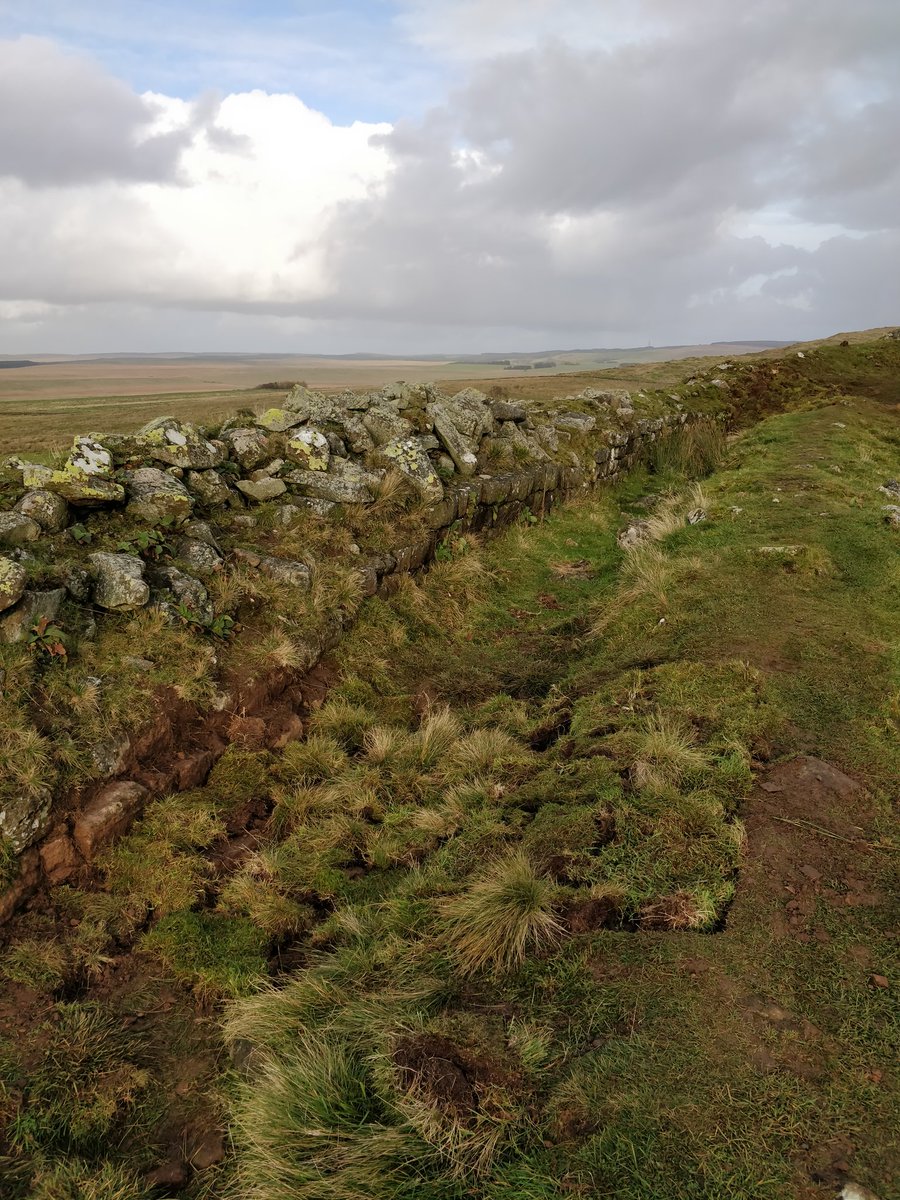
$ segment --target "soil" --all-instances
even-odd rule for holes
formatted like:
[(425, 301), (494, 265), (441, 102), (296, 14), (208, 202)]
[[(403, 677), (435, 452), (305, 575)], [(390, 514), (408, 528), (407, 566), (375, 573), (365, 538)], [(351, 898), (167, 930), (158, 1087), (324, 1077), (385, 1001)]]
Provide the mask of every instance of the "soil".
[(517, 1077), (486, 1057), (460, 1047), (449, 1038), (432, 1034), (419, 1034), (402, 1038), (394, 1045), (393, 1060), (403, 1085), (409, 1091), (418, 1092), (431, 1103), (461, 1119), (474, 1117), (481, 1109), (483, 1092), (489, 1086), (514, 1086), (521, 1082)]

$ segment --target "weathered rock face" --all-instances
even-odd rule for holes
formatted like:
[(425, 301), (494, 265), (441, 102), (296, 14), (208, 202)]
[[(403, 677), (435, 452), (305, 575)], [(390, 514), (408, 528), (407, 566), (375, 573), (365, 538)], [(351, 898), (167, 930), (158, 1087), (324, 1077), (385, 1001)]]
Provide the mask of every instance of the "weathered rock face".
[(554, 420), (555, 428), (578, 433), (589, 433), (596, 428), (596, 419), (589, 415), (576, 412), (568, 412), (557, 416)]
[(202, 621), (212, 620), (213, 610), (207, 590), (200, 581), (171, 565), (154, 568), (150, 573), (150, 582), (152, 586), (151, 599), (166, 610), (178, 604), (183, 605)]
[(0, 516), (0, 547), (17, 547), (36, 540), (40, 537), (41, 529), (37, 522), (20, 512), (2, 512)]
[(267, 476), (260, 479), (242, 479), (237, 481), (236, 486), (246, 496), (259, 503), (274, 499), (283, 494), (287, 489), (284, 480)]
[(121, 502), (125, 497), (124, 487), (114, 480), (98, 474), (90, 474), (70, 464), (59, 470), (55, 470), (35, 464), (24, 464), (22, 471), (24, 484), (26, 488), (50, 491), (77, 507), (92, 508)]
[(269, 578), (304, 591), (309, 590), (312, 578), (310, 569), (303, 563), (259, 554), (254, 551), (239, 549), (234, 551), (232, 557), (237, 561), (251, 566)]
[(302, 413), (285, 408), (271, 408), (258, 417), (255, 421), (260, 427), (269, 432), (280, 433), (299, 425), (306, 419)]
[(164, 520), (182, 521), (190, 515), (193, 502), (189, 492), (179, 480), (167, 472), (156, 468), (141, 468), (127, 472), (127, 510), (130, 515), (151, 525)]
[(127, 830), (137, 814), (147, 795), (147, 789), (132, 781), (119, 781), (109, 785), (96, 795), (76, 820), (73, 833), (76, 846), (89, 863), (101, 849)]
[(95, 435), (88, 435), (75, 437), (69, 456), (67, 465), (73, 470), (90, 476), (109, 477), (112, 473), (114, 465), (112, 455), (108, 449), (103, 445)]
[(228, 430), (222, 434), (222, 440), (227, 443), (234, 458), (245, 470), (253, 470), (272, 457), (270, 439), (261, 429), (247, 428), (237, 428)]
[(482, 436), (492, 431), (494, 423), (493, 415), (482, 394), (473, 389), (465, 389), (451, 398), (432, 401), (428, 406), (427, 413), (437, 435), (440, 439), (461, 475), (470, 476), (476, 471), (478, 446)]
[(227, 506), (235, 495), (223, 477), (217, 472), (213, 470), (196, 471), (189, 470), (186, 477), (186, 484), (188, 489), (204, 507), (213, 508)]
[(378, 456), (384, 465), (398, 470), (428, 503), (435, 503), (443, 499), (443, 486), (435, 471), (427, 454), (416, 439), (408, 437), (390, 442), (381, 449)]
[(27, 580), (27, 572), (22, 565), (4, 556), (0, 556), (0, 611), (6, 610), (16, 604), (24, 594)]
[(27, 493), (21, 498), (16, 506), (17, 510), (37, 523), (44, 532), (53, 534), (64, 530), (68, 523), (68, 505), (62, 497), (44, 489), (37, 489)]
[(15, 607), (6, 611), (0, 619), (0, 642), (13, 643), (25, 640), (32, 629), (42, 618), (52, 621), (56, 619), (67, 594), (65, 587), (46, 591), (26, 591), (21, 600)]
[(407, 439), (415, 431), (412, 422), (384, 408), (371, 408), (361, 419), (376, 448), (381, 447)]
[(224, 455), (221, 449), (208, 439), (191, 423), (183, 423), (172, 417), (160, 417), (149, 422), (134, 436), (138, 452), (159, 462), (182, 468), (207, 469), (215, 467), (223, 461)]
[(302, 385), (296, 385), (284, 400), (283, 409), (298, 416), (297, 424), (306, 423), (317, 425), (323, 425), (339, 420), (340, 414), (333, 400)]
[(207, 577), (214, 574), (222, 569), (222, 557), (214, 546), (195, 537), (183, 537), (178, 543), (177, 550), (178, 556), (193, 572), (202, 577)]
[(7, 796), (0, 800), (0, 834), (9, 844), (15, 853), (19, 853), (31, 846), (49, 827), (52, 802), (52, 794), (47, 787), (39, 787), (13, 796)]
[(294, 431), (284, 444), (284, 452), (287, 459), (305, 469), (312, 471), (327, 471), (331, 455), (331, 451), (328, 438), (316, 429), (304, 428)]
[(144, 563), (134, 555), (96, 552), (88, 556), (95, 573), (94, 600), (99, 607), (114, 611), (133, 610), (143, 607), (149, 601), (149, 586), (144, 580)]
[(334, 459), (328, 473), (318, 471), (296, 470), (287, 475), (287, 480), (304, 495), (338, 503), (371, 503), (375, 497), (372, 488), (377, 482), (377, 477), (355, 464), (346, 460)]

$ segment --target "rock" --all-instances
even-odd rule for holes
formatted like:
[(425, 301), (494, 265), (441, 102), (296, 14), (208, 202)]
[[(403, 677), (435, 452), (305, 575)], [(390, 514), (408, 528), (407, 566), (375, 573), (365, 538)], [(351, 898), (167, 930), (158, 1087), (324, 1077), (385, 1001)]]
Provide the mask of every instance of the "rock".
[(492, 431), (494, 422), (492, 413), (485, 395), (476, 389), (466, 388), (451, 397), (432, 402), (431, 409), (437, 402), (460, 433), (467, 439), (476, 443), (486, 434)]
[(331, 450), (328, 437), (316, 429), (306, 427), (295, 431), (284, 443), (285, 457), (299, 466), (311, 471), (325, 471), (329, 465)]
[(93, 578), (90, 571), (82, 565), (75, 563), (71, 563), (66, 566), (63, 575), (63, 579), (66, 590), (76, 602), (86, 604), (90, 600), (93, 583)]
[(236, 486), (246, 496), (259, 503), (274, 499), (283, 494), (287, 489), (284, 480), (270, 477), (265, 477), (259, 480), (243, 479), (237, 481)]
[(215, 614), (207, 590), (199, 580), (172, 566), (164, 566), (153, 569), (150, 575), (150, 582), (152, 587), (151, 598), (161, 607), (169, 611), (173, 609), (169, 597), (174, 597), (175, 602), (186, 607), (203, 622), (210, 621)]
[(632, 519), (625, 528), (617, 534), (617, 543), (621, 549), (628, 550), (634, 548), (649, 537), (649, 522), (641, 519)]
[(893, 479), (889, 479), (878, 489), (885, 494), (892, 497), (900, 498), (900, 481)]
[(196, 518), (187, 522), (182, 526), (181, 530), (185, 538), (197, 540), (211, 547), (221, 554), (224, 552), (208, 522)]
[(491, 411), (493, 416), (496, 421), (507, 421), (520, 422), (525, 421), (527, 417), (527, 413), (524, 406), (503, 400), (498, 400), (491, 403)]
[(206, 1134), (196, 1146), (190, 1156), (190, 1162), (195, 1170), (202, 1171), (222, 1161), (225, 1157), (224, 1136), (219, 1132), (213, 1131)]
[(0, 556), (0, 611), (7, 609), (18, 603), (24, 594), (27, 578), (27, 572), (22, 565), (4, 556)]
[(43, 618), (52, 621), (56, 618), (67, 593), (65, 587), (46, 591), (26, 591), (18, 605), (5, 613), (0, 620), (0, 641), (9, 644), (24, 641), (35, 625)]
[(281, 433), (301, 424), (306, 419), (302, 413), (283, 408), (272, 407), (255, 419), (257, 425), (269, 432)]
[(232, 552), (232, 557), (253, 567), (269, 578), (306, 591), (311, 587), (311, 571), (304, 563), (269, 556), (260, 555), (253, 551), (237, 549)]
[(173, 1160), (161, 1165), (146, 1174), (144, 1180), (147, 1187), (151, 1189), (179, 1190), (188, 1182), (188, 1167), (182, 1162)]
[(144, 563), (138, 557), (123, 553), (95, 552), (88, 557), (95, 573), (94, 601), (99, 606), (108, 610), (125, 611), (143, 607), (149, 601), (149, 586), (144, 580)]
[(688, 512), (686, 519), (688, 525), (695, 525), (705, 521), (708, 519), (708, 515), (705, 510), (701, 508), (697, 508)]
[(277, 475), (286, 464), (284, 458), (277, 458), (250, 473), (249, 478), (254, 482), (273, 477)]
[(225, 479), (215, 470), (198, 471), (189, 470), (185, 481), (188, 489), (200, 502), (203, 506), (212, 508), (227, 505), (234, 494)]
[(873, 987), (880, 989), (887, 989), (890, 985), (887, 977), (879, 974), (872, 974), (870, 977), (870, 981)]
[(303, 385), (296, 385), (287, 396), (282, 408), (298, 415), (300, 423), (307, 422), (314, 424), (324, 424), (338, 420), (338, 411), (333, 401), (321, 393), (312, 390)]
[(86, 472), (75, 467), (69, 463), (60, 471), (32, 464), (24, 464), (22, 472), (25, 488), (51, 491), (78, 507), (97, 507), (124, 500), (125, 492), (121, 484), (110, 478)]
[(108, 449), (101, 443), (95, 435), (75, 436), (67, 464), (72, 470), (89, 476), (110, 477), (114, 467), (112, 455)]
[(17, 510), (38, 524), (44, 531), (52, 534), (62, 531), (68, 523), (68, 505), (64, 498), (44, 489), (36, 489), (25, 494), (16, 505)]
[(183, 484), (169, 473), (158, 468), (140, 468), (126, 473), (128, 501), (126, 511), (133, 517), (153, 525), (165, 520), (180, 521), (189, 517), (193, 504), (192, 498)]
[(553, 423), (556, 428), (584, 434), (592, 432), (596, 426), (596, 418), (586, 414), (575, 412), (566, 412), (554, 418)]
[(300, 522), (303, 515), (303, 509), (293, 504), (284, 504), (276, 507), (275, 512), (275, 520), (276, 524), (284, 528), (291, 528)]
[(86, 806), (75, 822), (73, 833), (75, 843), (82, 856), (90, 863), (98, 851), (125, 833), (130, 826), (147, 796), (147, 789), (135, 781), (124, 780), (112, 783), (104, 787)]
[(295, 497), (295, 503), (308, 511), (321, 518), (326, 518), (330, 516), (338, 506), (337, 502), (315, 497)]
[(0, 512), (0, 546), (7, 547), (17, 547), (36, 540), (41, 536), (41, 526), (34, 520), (20, 512), (12, 511)]
[(66, 881), (78, 868), (80, 859), (70, 838), (64, 833), (45, 841), (39, 851), (42, 869), (49, 883), (54, 886)]
[(399, 471), (428, 503), (435, 503), (443, 499), (443, 486), (433, 468), (430, 460), (416, 438), (408, 437), (387, 443), (378, 453), (380, 459), (386, 465)]
[(900, 506), (894, 505), (885, 505), (881, 507), (885, 515), (884, 520), (891, 528), (900, 529)]
[(411, 422), (383, 408), (371, 408), (362, 418), (363, 423), (377, 448), (396, 443), (408, 438), (414, 431), (414, 426)]
[(4, 797), (0, 804), (0, 834), (9, 844), (17, 855), (34, 843), (49, 827), (53, 795), (47, 786), (37, 785), (17, 795)]
[(213, 574), (222, 569), (222, 557), (218, 551), (205, 541), (190, 537), (184, 537), (179, 540), (176, 549), (178, 558), (187, 566), (198, 575), (205, 577)]
[(236, 428), (223, 433), (222, 438), (229, 446), (232, 456), (247, 471), (254, 469), (273, 456), (271, 440), (263, 431), (253, 428)]
[(334, 459), (328, 473), (317, 471), (295, 470), (285, 477), (305, 495), (338, 503), (370, 503), (375, 498), (371, 489), (374, 481), (372, 476), (357, 465), (346, 460)]
[(460, 474), (464, 476), (470, 476), (474, 474), (477, 464), (477, 442), (464, 436), (457, 427), (452, 418), (451, 411), (444, 402), (434, 402), (428, 409), (436, 432)]
[(361, 419), (353, 413), (344, 413), (340, 418), (340, 429), (347, 446), (351, 452), (357, 455), (364, 455), (371, 452), (375, 447), (375, 442)]
[(193, 424), (183, 423), (172, 417), (160, 417), (152, 420), (138, 431), (134, 439), (138, 452), (159, 462), (185, 469), (209, 469), (221, 464), (224, 456), (222, 450), (211, 441)]

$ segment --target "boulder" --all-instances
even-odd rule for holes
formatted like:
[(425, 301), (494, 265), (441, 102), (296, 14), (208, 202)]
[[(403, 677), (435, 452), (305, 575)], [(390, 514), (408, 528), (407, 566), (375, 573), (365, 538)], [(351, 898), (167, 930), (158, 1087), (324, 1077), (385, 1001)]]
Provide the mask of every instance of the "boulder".
[(149, 600), (149, 586), (144, 580), (144, 562), (133, 554), (96, 552), (88, 556), (95, 573), (94, 602), (102, 608), (115, 611), (127, 611), (143, 607)]
[(257, 480), (249, 479), (242, 479), (237, 481), (236, 486), (246, 496), (259, 503), (274, 499), (283, 494), (287, 489), (284, 480), (267, 476)]
[(124, 487), (112, 478), (82, 470), (70, 463), (58, 470), (34, 464), (23, 464), (22, 469), (23, 482), (26, 488), (51, 491), (77, 507), (92, 508), (123, 501), (125, 496)]
[(62, 531), (68, 523), (68, 505), (63, 497), (45, 489), (38, 489), (27, 492), (16, 505), (17, 510), (34, 521), (46, 532), (53, 534)]
[(210, 525), (205, 521), (195, 519), (187, 522), (183, 525), (181, 531), (186, 539), (194, 539), (212, 548), (221, 555), (223, 551)]
[(596, 428), (596, 418), (587, 414), (575, 412), (566, 412), (554, 418), (553, 423), (556, 428), (582, 434), (590, 433)]
[(134, 439), (138, 452), (159, 462), (185, 469), (210, 469), (220, 464), (224, 457), (221, 448), (208, 439), (197, 427), (190, 423), (184, 423), (172, 417), (161, 417), (152, 420), (138, 431)]
[(30, 846), (49, 828), (53, 796), (48, 787), (37, 785), (11, 796), (6, 794), (0, 800), (0, 836), (7, 841), (14, 852), (19, 854)]
[(506, 421), (521, 422), (526, 421), (527, 415), (525, 408), (521, 405), (503, 400), (496, 400), (491, 405), (491, 411), (493, 416), (496, 421)]
[(35, 591), (26, 591), (21, 600), (15, 607), (6, 611), (0, 619), (0, 642), (9, 644), (24, 641), (32, 629), (41, 619), (46, 618), (49, 622), (55, 620), (67, 595), (65, 587), (41, 592)]
[(136, 782), (125, 780), (112, 783), (102, 789), (86, 806), (75, 822), (73, 833), (75, 844), (82, 855), (89, 862), (94, 858), (97, 852), (127, 831), (147, 796), (147, 789)]
[(178, 542), (177, 549), (178, 558), (197, 575), (203, 577), (211, 576), (222, 569), (222, 557), (216, 549), (207, 543), (196, 538), (184, 537)]
[(17, 547), (36, 540), (40, 537), (41, 527), (37, 522), (19, 511), (0, 512), (0, 547)]
[(297, 470), (290, 473), (286, 478), (305, 495), (335, 503), (371, 503), (374, 498), (372, 487), (377, 479), (357, 465), (346, 460), (334, 459), (328, 472)]
[(22, 565), (4, 556), (0, 556), (0, 612), (7, 609), (18, 603), (25, 591), (27, 572)]
[(409, 437), (414, 431), (413, 423), (384, 408), (376, 408), (372, 407), (362, 417), (363, 424), (372, 439), (376, 448), (399, 442)]
[(302, 413), (283, 408), (271, 408), (256, 418), (256, 424), (268, 432), (281, 433), (301, 424), (306, 419)]
[(228, 504), (234, 495), (232, 489), (222, 476), (215, 470), (189, 470), (185, 481), (188, 489), (204, 507), (220, 507)]
[(286, 398), (282, 407), (298, 416), (300, 423), (324, 424), (338, 419), (338, 411), (333, 401), (321, 393), (312, 390), (303, 385), (296, 385)]
[(477, 466), (477, 443), (463, 436), (454, 424), (447, 411), (439, 401), (430, 407), (430, 414), (434, 424), (434, 428), (459, 473), (464, 476), (473, 476)]
[(339, 425), (342, 437), (351, 452), (358, 455), (363, 455), (372, 451), (375, 447), (375, 443), (371, 435), (360, 417), (351, 413), (344, 413), (340, 420)]
[(54, 886), (66, 881), (77, 870), (80, 860), (72, 841), (66, 834), (63, 833), (49, 839), (39, 849), (41, 866), (48, 882)]
[(891, 528), (900, 529), (900, 506), (896, 505), (885, 505), (881, 507), (884, 514), (885, 523)]
[(132, 516), (152, 525), (164, 520), (184, 521), (190, 514), (194, 502), (182, 482), (166, 471), (156, 468), (145, 468), (126, 472), (128, 501), (126, 511)]
[(108, 477), (112, 475), (114, 466), (112, 454), (101, 442), (96, 435), (75, 436), (67, 464), (72, 470), (89, 476)]
[(273, 456), (271, 440), (262, 430), (254, 428), (234, 428), (222, 434), (222, 439), (229, 447), (232, 457), (247, 471), (254, 469)]
[(486, 434), (492, 431), (494, 422), (492, 412), (485, 395), (476, 389), (466, 388), (449, 398), (442, 398), (437, 402), (449, 417), (459, 432), (466, 438), (476, 443)]
[(284, 452), (287, 459), (305, 469), (312, 471), (327, 471), (331, 455), (329, 438), (314, 428), (308, 427), (294, 431), (285, 441)]
[(443, 486), (434, 469), (429, 458), (416, 438), (407, 437), (389, 442), (378, 452), (379, 460), (386, 466), (398, 470), (413, 486), (426, 502), (435, 503), (443, 499)]

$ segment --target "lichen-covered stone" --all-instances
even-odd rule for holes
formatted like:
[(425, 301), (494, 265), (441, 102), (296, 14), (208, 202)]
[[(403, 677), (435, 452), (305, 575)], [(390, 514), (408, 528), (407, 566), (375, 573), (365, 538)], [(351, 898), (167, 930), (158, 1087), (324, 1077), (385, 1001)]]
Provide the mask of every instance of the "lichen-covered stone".
[(189, 470), (186, 476), (185, 482), (188, 489), (204, 507), (213, 508), (229, 504), (234, 494), (225, 479), (215, 470)]
[(452, 459), (459, 473), (464, 476), (470, 476), (474, 474), (477, 464), (477, 441), (465, 436), (456, 425), (450, 407), (442, 401), (436, 401), (429, 406), (429, 412), (435, 431)]
[(248, 479), (237, 480), (236, 486), (246, 496), (259, 503), (274, 499), (283, 494), (288, 489), (283, 479), (266, 476), (258, 480)]
[(222, 569), (222, 556), (215, 547), (207, 542), (194, 537), (182, 537), (177, 544), (177, 555), (193, 572), (202, 577), (207, 577), (214, 574)]
[(116, 611), (125, 611), (141, 608), (148, 602), (150, 592), (148, 584), (144, 580), (144, 563), (137, 556), (121, 553), (94, 552), (88, 557), (95, 573), (94, 601), (101, 608)]
[(596, 426), (596, 418), (587, 414), (575, 412), (567, 412), (555, 417), (553, 423), (556, 428), (584, 434), (592, 432)]
[(302, 468), (311, 471), (323, 471), (327, 470), (331, 456), (330, 442), (327, 436), (314, 428), (308, 427), (294, 431), (284, 444), (285, 457)]
[(283, 404), (283, 409), (295, 413), (299, 418), (301, 423), (306, 422), (313, 424), (324, 424), (338, 419), (339, 415), (335, 402), (330, 398), (321, 393), (312, 390), (303, 385), (296, 385), (288, 395)]
[(434, 469), (430, 460), (417, 439), (409, 437), (389, 442), (379, 452), (379, 458), (383, 464), (399, 471), (428, 503), (435, 503), (443, 498), (443, 486)]
[(21, 564), (6, 557), (0, 555), (0, 611), (3, 611), (18, 603), (25, 591), (27, 576), (27, 572)]
[(232, 457), (247, 471), (255, 469), (267, 460), (273, 457), (273, 447), (270, 437), (260, 429), (243, 427), (228, 430), (222, 434), (222, 439), (229, 447)]
[(169, 473), (158, 468), (145, 468), (126, 472), (128, 501), (126, 511), (133, 517), (151, 524), (164, 520), (184, 520), (189, 516), (193, 505), (192, 497), (180, 480)]
[(160, 607), (174, 614), (175, 605), (183, 605), (201, 621), (210, 621), (215, 613), (207, 591), (201, 581), (173, 566), (168, 565), (154, 568), (149, 575), (151, 586), (151, 599)]
[(28, 492), (17, 502), (16, 509), (37, 523), (44, 531), (52, 534), (62, 531), (68, 523), (68, 505), (63, 497), (45, 489), (37, 489)]
[(256, 424), (267, 431), (277, 433), (284, 432), (300, 424), (306, 419), (302, 413), (283, 408), (271, 408), (256, 418)]
[(523, 406), (506, 400), (496, 400), (491, 405), (491, 411), (493, 416), (496, 421), (503, 421), (524, 422), (527, 417), (527, 412)]
[(90, 476), (109, 477), (112, 473), (114, 464), (112, 454), (98, 439), (96, 435), (75, 436), (68, 459), (67, 464), (72, 470)]
[(34, 464), (22, 464), (23, 483), (26, 488), (47, 490), (62, 497), (70, 503), (78, 507), (92, 508), (120, 502), (125, 498), (124, 487), (112, 478), (86, 472), (70, 463), (58, 470)]
[(371, 503), (374, 498), (373, 489), (379, 478), (358, 465), (346, 460), (334, 459), (328, 473), (303, 470), (292, 471), (286, 478), (305, 495), (338, 503)]
[(12, 795), (4, 795), (0, 801), (0, 836), (7, 841), (14, 852), (20, 854), (35, 842), (49, 827), (53, 795), (47, 787), (38, 786)]
[(66, 588), (59, 588), (45, 591), (26, 591), (21, 600), (15, 607), (6, 611), (0, 619), (0, 641), (8, 644), (25, 640), (32, 629), (43, 617), (50, 621), (55, 620), (66, 597)]
[(362, 421), (376, 448), (386, 446), (390, 443), (398, 442), (409, 437), (415, 431), (412, 422), (382, 407), (369, 409), (362, 417)]
[(270, 578), (305, 591), (311, 587), (311, 571), (304, 563), (259, 554), (255, 551), (239, 548), (232, 551), (232, 558), (241, 563), (245, 563)]
[(20, 512), (14, 511), (0, 513), (0, 546), (7, 547), (18, 547), (34, 541), (40, 537), (41, 531), (40, 525), (29, 517)]
[(134, 439), (138, 452), (157, 461), (185, 469), (208, 469), (219, 465), (224, 457), (221, 449), (210, 440), (193, 424), (180, 421), (172, 417), (160, 417), (152, 420), (137, 432)]

